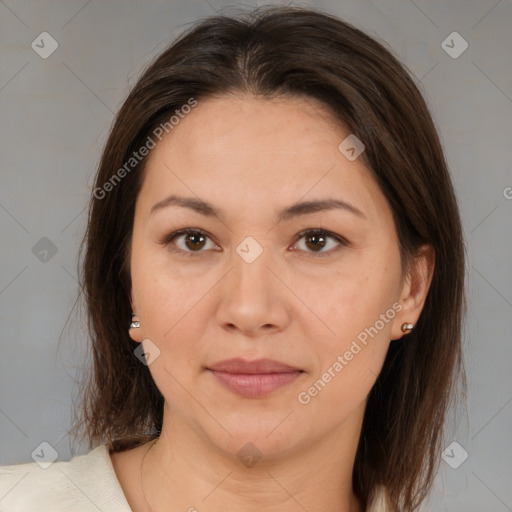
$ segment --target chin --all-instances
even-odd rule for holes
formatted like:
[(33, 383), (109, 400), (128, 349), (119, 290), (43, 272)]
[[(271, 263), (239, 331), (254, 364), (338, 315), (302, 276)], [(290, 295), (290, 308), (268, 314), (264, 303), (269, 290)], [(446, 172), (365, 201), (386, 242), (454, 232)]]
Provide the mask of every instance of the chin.
[[(216, 424), (212, 429), (212, 425), (207, 426), (209, 431), (205, 432), (211, 442), (228, 456), (235, 456), (246, 466), (245, 460), (275, 460), (298, 448), (303, 443), (307, 441), (301, 434), (300, 425), (295, 422), (291, 406), (289, 409), (283, 408), (273, 411), (268, 410), (257, 413), (253, 412), (245, 414), (238, 412), (232, 414), (221, 422), (223, 429)], [(215, 416), (218, 420), (220, 416)]]

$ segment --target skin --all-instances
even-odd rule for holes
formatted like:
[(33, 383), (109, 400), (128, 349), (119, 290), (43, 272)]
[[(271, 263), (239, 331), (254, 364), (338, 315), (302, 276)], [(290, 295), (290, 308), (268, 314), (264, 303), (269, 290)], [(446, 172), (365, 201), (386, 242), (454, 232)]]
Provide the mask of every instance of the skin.
[[(152, 151), (136, 206), (131, 255), (132, 307), (142, 327), (129, 330), (134, 341), (150, 340), (161, 352), (147, 368), (165, 399), (164, 423), (160, 438), (148, 453), (149, 444), (111, 455), (116, 473), (133, 512), (149, 511), (141, 486), (141, 460), (147, 452), (142, 468), (144, 493), (152, 510), (215, 512), (228, 510), (261, 511), (362, 511), (362, 507), (352, 491), (352, 471), (367, 397), (384, 362), (390, 340), (402, 338), (401, 324), (417, 322), (430, 285), (433, 266), (433, 250), (423, 247), (407, 275), (403, 275), (391, 208), (361, 158), (350, 162), (337, 147), (350, 133), (315, 99), (293, 97), (268, 100), (245, 95), (228, 95), (201, 101)], [(223, 386), (205, 367), (234, 356), (248, 359), (271, 358), (304, 370), (297, 380), (263, 398), (243, 398)], [(396, 303), (402, 308), (306, 405), (296, 397), (319, 379), (365, 328), (372, 326)], [(277, 211), (296, 202), (330, 197), (349, 202), (364, 213), (364, 218), (344, 209), (326, 210), (277, 221)], [(169, 206), (150, 213), (151, 207), (171, 194), (199, 198), (222, 210), (222, 218), (208, 217), (185, 207)], [(309, 237), (297, 237), (305, 228), (323, 228), (347, 239), (346, 247), (330, 237), (317, 250)], [(160, 241), (175, 230), (190, 227), (207, 232), (203, 246), (183, 234), (165, 247)], [(250, 235), (264, 250), (252, 263), (245, 261), (235, 249)], [(263, 457), (255, 465), (246, 468), (236, 454), (249, 441)]]

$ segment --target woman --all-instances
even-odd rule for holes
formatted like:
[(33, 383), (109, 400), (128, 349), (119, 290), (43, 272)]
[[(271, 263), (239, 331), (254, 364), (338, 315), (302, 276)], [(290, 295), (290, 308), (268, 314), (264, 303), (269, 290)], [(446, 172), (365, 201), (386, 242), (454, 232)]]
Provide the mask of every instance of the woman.
[(76, 427), (97, 448), (68, 462), (56, 462), (43, 471), (36, 463), (2, 467), (2, 510), (226, 511), (286, 510), (371, 512), (414, 511), (428, 494), (437, 469), (445, 415), (457, 377), (461, 374), (461, 325), (464, 306), (464, 252), (459, 212), (441, 146), (424, 100), (402, 65), (378, 42), (333, 16), (304, 8), (262, 8), (244, 17), (213, 16), (187, 32), (153, 62), (134, 87), (117, 116), (101, 160), (91, 201), (82, 280), (88, 307), (94, 364)]

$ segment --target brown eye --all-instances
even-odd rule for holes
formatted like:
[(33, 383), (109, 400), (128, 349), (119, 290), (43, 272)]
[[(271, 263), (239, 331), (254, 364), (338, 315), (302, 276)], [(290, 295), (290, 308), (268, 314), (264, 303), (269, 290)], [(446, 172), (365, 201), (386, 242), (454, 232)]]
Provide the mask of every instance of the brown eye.
[(193, 251), (197, 249), (199, 250), (203, 248), (205, 244), (205, 238), (202, 234), (196, 233), (189, 233), (191, 234), (187, 234), (183, 235), (185, 240), (185, 244), (189, 249), (193, 250)]
[(328, 238), (321, 234), (314, 233), (309, 235), (308, 234), (305, 238), (306, 244), (309, 248), (311, 248), (315, 251), (319, 250), (319, 251), (323, 249), (327, 243), (325, 238)]
[(294, 248), (300, 248), (300, 249), (310, 253), (317, 253), (314, 255), (323, 256), (328, 256), (333, 252), (337, 250), (342, 246), (347, 246), (348, 242), (343, 237), (322, 229), (316, 228), (318, 229), (310, 229), (302, 232), (298, 235), (300, 240), (304, 240), (305, 249), (298, 247), (300, 244), (296, 244)]
[(172, 243), (174, 251), (188, 254), (204, 252), (208, 249), (208, 241), (215, 246), (208, 235), (200, 230), (192, 229), (184, 229), (174, 232), (164, 238), (165, 239), (161, 242), (165, 247)]

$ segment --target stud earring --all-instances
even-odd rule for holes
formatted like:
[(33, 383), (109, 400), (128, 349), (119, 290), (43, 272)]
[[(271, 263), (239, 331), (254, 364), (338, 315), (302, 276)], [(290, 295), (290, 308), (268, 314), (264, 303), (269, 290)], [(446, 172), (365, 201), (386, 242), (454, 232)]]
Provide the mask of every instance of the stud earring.
[[(140, 321), (132, 321), (130, 324), (130, 329), (136, 328), (140, 328)], [(135, 314), (131, 314), (132, 318), (136, 315)]]
[(414, 324), (408, 323), (403, 323), (401, 327), (402, 332), (404, 332), (412, 330), (414, 328)]

